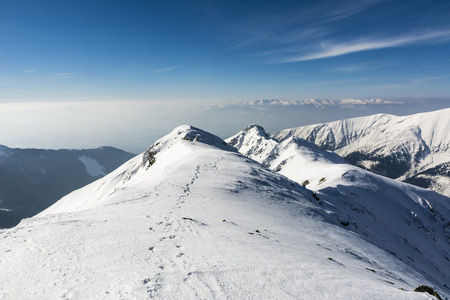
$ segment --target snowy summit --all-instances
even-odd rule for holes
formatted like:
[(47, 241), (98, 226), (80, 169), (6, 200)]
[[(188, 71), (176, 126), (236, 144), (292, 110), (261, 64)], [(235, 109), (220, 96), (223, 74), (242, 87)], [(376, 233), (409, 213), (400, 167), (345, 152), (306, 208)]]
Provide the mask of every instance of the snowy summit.
[(385, 114), (378, 114), (365, 117), (361, 117), (293, 128), (271, 133), (271, 137), (280, 142), (293, 136), (304, 139), (315, 144), (324, 149), (333, 151), (343, 157), (349, 162), (377, 173), (422, 187), (429, 188), (450, 197), (450, 136), (448, 132), (450, 128), (450, 108), (441, 110), (405, 116), (397, 116)]

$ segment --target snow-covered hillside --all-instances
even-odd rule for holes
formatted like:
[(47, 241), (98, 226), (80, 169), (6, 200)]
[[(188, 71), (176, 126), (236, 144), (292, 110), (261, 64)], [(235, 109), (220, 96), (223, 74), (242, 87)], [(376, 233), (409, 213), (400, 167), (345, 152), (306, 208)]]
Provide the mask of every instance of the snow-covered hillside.
[(304, 139), (313, 143), (324, 149), (334, 151), (349, 162), (388, 177), (411, 183), (421, 187), (430, 188), (445, 195), (450, 196), (450, 133), (450, 109), (443, 110), (406, 116), (397, 116), (385, 114), (379, 114), (366, 117), (362, 117), (283, 130), (278, 132), (271, 133), (270, 136), (280, 142), (294, 136)]
[[(448, 228), (450, 199), (433, 192), (377, 175), (349, 164), (336, 154), (321, 149), (315, 145), (295, 136), (290, 137), (281, 142), (277, 142), (267, 134), (261, 126), (252, 125), (226, 141), (246, 156), (314, 191), (314, 197), (323, 208), (329, 211), (329, 222), (339, 224), (365, 237), (401, 259), (419, 267), (423, 271), (430, 274), (438, 270), (449, 269), (449, 253), (450, 228)], [(441, 258), (433, 262), (429, 261), (429, 256)], [(428, 247), (427, 254), (422, 251), (423, 247)], [(435, 238), (438, 231), (441, 238)], [(437, 251), (433, 255), (429, 251)], [(428, 245), (424, 245), (425, 240)]]
[[(0, 285), (0, 297), (7, 299), (53, 299), (57, 298), (80, 299), (390, 299), (434, 299), (431, 295), (412, 291), (419, 285), (431, 286), (444, 298), (450, 296), (449, 288), (445, 287), (450, 271), (448, 259), (448, 234), (441, 224), (448, 222), (449, 209), (441, 202), (444, 197), (429, 191), (420, 196), (434, 208), (427, 207), (408, 197), (409, 190), (391, 188), (398, 198), (376, 201), (364, 212), (362, 206), (355, 207), (368, 218), (377, 219), (373, 226), (360, 232), (342, 223), (344, 214), (337, 189), (335, 198), (318, 199), (312, 191), (240, 154), (219, 138), (194, 127), (181, 126), (154, 144), (143, 154), (133, 158), (115, 171), (93, 183), (68, 195), (37, 216), (23, 221), (15, 228), (0, 231), (0, 280), (9, 284)], [(423, 227), (419, 229), (417, 223), (403, 226), (404, 234), (416, 233), (412, 242), (422, 240), (416, 250), (382, 222), (386, 219), (368, 212), (388, 214), (400, 223), (409, 220), (411, 212), (405, 215), (405, 209), (413, 208)], [(393, 254), (370, 240), (375, 235), (386, 240), (397, 253)], [(423, 255), (416, 264), (402, 257), (413, 254), (419, 250)], [(362, 189), (355, 197), (366, 197)], [(363, 185), (364, 177), (353, 180)], [(423, 228), (430, 230), (428, 239)], [(396, 209), (384, 212), (383, 207)]]
[(133, 154), (111, 147), (103, 147), (95, 149), (73, 150), (63, 149), (59, 150), (27, 149), (10, 148), (0, 145), (0, 228), (16, 226), (22, 218), (29, 217), (40, 212), (70, 192), (84, 186), (109, 173), (134, 156)]

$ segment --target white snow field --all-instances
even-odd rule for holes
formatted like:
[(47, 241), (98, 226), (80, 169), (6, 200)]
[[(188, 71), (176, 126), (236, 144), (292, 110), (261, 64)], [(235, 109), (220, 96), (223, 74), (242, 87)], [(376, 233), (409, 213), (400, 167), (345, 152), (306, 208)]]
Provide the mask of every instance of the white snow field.
[(429, 188), (450, 197), (450, 108), (436, 111), (405, 116), (397, 116), (386, 114), (379, 114), (365, 117), (361, 117), (305, 126), (274, 132), (269, 135), (280, 142), (293, 136), (299, 137), (315, 144), (324, 149), (333, 151), (354, 164), (393, 178)]
[(107, 174), (106, 170), (104, 166), (100, 165), (100, 163), (94, 159), (85, 155), (83, 155), (77, 158), (81, 161), (84, 165), (86, 169), (86, 172), (93, 177), (102, 177), (106, 175)]
[[(334, 220), (340, 215), (341, 199), (335, 205), (332, 198), (317, 201), (310, 190), (240, 154), (217, 137), (191, 126), (180, 126), (152, 146), (143, 154), (133, 158), (115, 171), (91, 184), (68, 195), (37, 216), (24, 220), (14, 228), (0, 231), (0, 299), (301, 299), (437, 299), (427, 293), (412, 292), (419, 284), (433, 287), (442, 298), (449, 297), (449, 289), (443, 285), (448, 281), (449, 267), (443, 256), (448, 250), (448, 230), (440, 227), (442, 222), (448, 222), (448, 208), (439, 202), (442, 196), (429, 191), (422, 199), (434, 207), (417, 204), (414, 210), (424, 227), (434, 225), (428, 239), (414, 222), (410, 225), (418, 240), (424, 239), (418, 248), (424, 256), (423, 261), (432, 264), (442, 261), (438, 269), (431, 265), (425, 272), (422, 262), (416, 265), (379, 247), (369, 238), (373, 236), (386, 237), (395, 249), (409, 251), (404, 241), (390, 232), (379, 232), (379, 227), (367, 228), (372, 234), (367, 237)], [(399, 197), (398, 201), (379, 199), (383, 204), (373, 203), (373, 207), (398, 208), (382, 212), (401, 223), (406, 219), (404, 207), (409, 207), (409, 198)], [(399, 183), (397, 189), (390, 191), (400, 196), (417, 191)], [(429, 210), (441, 211), (437, 220), (424, 220), (419, 218), (432, 216)], [(383, 219), (367, 214), (366, 218), (377, 218), (381, 224)], [(355, 177), (358, 189), (364, 185)]]

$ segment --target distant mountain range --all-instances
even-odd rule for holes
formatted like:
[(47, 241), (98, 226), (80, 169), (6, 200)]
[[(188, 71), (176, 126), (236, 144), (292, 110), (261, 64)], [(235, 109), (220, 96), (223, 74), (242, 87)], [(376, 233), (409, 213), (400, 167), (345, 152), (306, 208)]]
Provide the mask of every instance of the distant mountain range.
[(15, 149), (0, 145), (0, 227), (10, 227), (19, 223), (22, 218), (29, 217), (38, 213), (49, 206), (68, 193), (84, 186), (104, 176), (134, 156), (133, 154), (111, 147), (102, 147), (97, 149), (81, 150), (53, 150), (31, 149)]
[(440, 194), (378, 175), (349, 164), (338, 156), (295, 136), (276, 141), (257, 126), (250, 126), (226, 142), (214, 135), (192, 126), (180, 126), (148, 148), (144, 153), (135, 157), (101, 179), (64, 197), (46, 210), (10, 229), (0, 230), (0, 281), (9, 283), (0, 286), (0, 298), (13, 299), (33, 298), (128, 299), (374, 299), (434, 299), (440, 295), (444, 300), (449, 298), (450, 256), (449, 247), (450, 199)]
[(269, 133), (268, 136), (278, 142), (282, 142), (294, 136), (313, 143), (323, 149), (335, 152), (352, 164), (356, 165), (376, 173), (392, 178), (436, 191), (450, 197), (450, 108), (437, 111), (406, 116), (397, 116), (385, 114), (380, 114), (300, 127)]

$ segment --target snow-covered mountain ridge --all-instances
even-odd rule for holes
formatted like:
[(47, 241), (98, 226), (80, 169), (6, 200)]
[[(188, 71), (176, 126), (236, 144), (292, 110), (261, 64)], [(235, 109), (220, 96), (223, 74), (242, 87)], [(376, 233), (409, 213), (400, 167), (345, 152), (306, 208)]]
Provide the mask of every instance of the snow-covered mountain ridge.
[[(317, 146), (293, 135), (281, 142), (269, 137), (262, 127), (257, 125), (252, 125), (226, 141), (246, 156), (259, 162), (271, 169), (301, 184), (314, 191), (316, 198), (326, 210), (332, 211), (329, 222), (335, 222), (367, 238), (373, 242), (404, 260), (408, 260), (415, 265), (421, 265), (422, 270), (433, 273), (433, 268), (440, 269), (445, 265), (450, 269), (448, 245), (450, 240), (449, 215), (450, 199), (433, 192), (378, 175), (349, 164), (336, 154), (321, 149)], [(424, 240), (433, 240), (433, 251), (441, 248), (440, 254), (433, 254), (434, 257), (441, 256), (443, 260), (432, 263), (433, 267), (429, 270), (430, 262), (419, 249), (423, 246)], [(403, 240), (403, 246), (396, 248), (397, 240)], [(440, 230), (441, 239), (436, 239), (435, 233)], [(379, 235), (379, 231), (390, 233), (386, 235)], [(408, 254), (405, 248), (412, 250)]]
[(406, 116), (397, 116), (384, 114), (348, 119), (327, 123), (299, 127), (270, 133), (271, 137), (280, 142), (292, 136), (298, 137), (313, 143), (326, 150), (334, 151), (349, 162), (380, 174), (423, 187), (430, 188), (448, 196), (450, 195), (450, 134), (450, 109), (443, 110)]
[[(352, 220), (352, 225), (341, 223), (346, 217), (337, 189), (331, 197), (316, 193), (240, 154), (217, 137), (191, 126), (181, 126), (152, 145), (148, 150), (97, 181), (68, 195), (37, 216), (23, 221), (15, 228), (0, 231), (0, 271), (0, 280), (9, 284), (0, 286), (0, 297), (7, 299), (27, 298), (40, 299), (58, 298), (81, 299), (290, 299), (434, 299), (430, 294), (412, 292), (419, 285), (431, 286), (444, 298), (450, 296), (446, 283), (449, 271), (442, 242), (449, 236), (440, 222), (448, 222), (448, 209), (442, 195), (420, 189), (422, 199), (432, 205), (438, 219), (432, 220), (431, 210), (407, 197), (400, 190), (391, 190), (398, 199), (370, 205), (394, 206), (390, 216), (405, 220), (403, 207), (412, 208), (428, 230), (434, 230), (430, 239), (412, 223), (405, 234), (416, 233), (415, 239), (425, 241), (417, 249), (423, 253), (423, 259), (393, 231), (383, 225), (384, 217), (366, 214), (364, 218), (375, 218), (374, 227), (360, 232), (349, 228), (361, 220)], [(399, 252), (394, 255), (370, 239), (377, 234)], [(404, 258), (405, 254), (418, 259), (416, 264)]]

